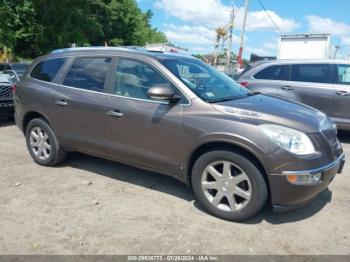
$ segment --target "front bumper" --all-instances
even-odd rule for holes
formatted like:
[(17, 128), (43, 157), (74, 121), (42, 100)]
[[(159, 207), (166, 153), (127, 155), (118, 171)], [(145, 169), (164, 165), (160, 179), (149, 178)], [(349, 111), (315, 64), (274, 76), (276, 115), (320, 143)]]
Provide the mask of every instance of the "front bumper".
[[(271, 192), (272, 204), (275, 211), (279, 212), (284, 211), (305, 205), (313, 199), (317, 195), (321, 192), (326, 189), (334, 177), (337, 173), (341, 173), (345, 162), (345, 155), (341, 154), (335, 161), (319, 168), (309, 170), (297, 171), (284, 171), (279, 174), (272, 174), (269, 176)], [(290, 183), (287, 179), (286, 175), (313, 175), (316, 174), (321, 174), (321, 182), (311, 185), (298, 185)]]

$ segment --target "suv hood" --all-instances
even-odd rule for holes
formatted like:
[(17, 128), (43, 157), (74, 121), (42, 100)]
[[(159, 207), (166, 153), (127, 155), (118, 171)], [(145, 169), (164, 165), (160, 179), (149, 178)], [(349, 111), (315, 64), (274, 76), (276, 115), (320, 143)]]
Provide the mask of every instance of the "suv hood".
[(235, 115), (242, 118), (248, 118), (251, 120), (255, 119), (260, 124), (268, 123), (281, 125), (296, 129), (306, 133), (315, 133), (320, 132), (321, 125), (327, 118), (325, 114), (311, 107), (282, 99), (264, 95), (253, 95), (245, 98), (234, 100), (217, 103), (212, 105), (218, 110), (223, 111), (228, 114)]

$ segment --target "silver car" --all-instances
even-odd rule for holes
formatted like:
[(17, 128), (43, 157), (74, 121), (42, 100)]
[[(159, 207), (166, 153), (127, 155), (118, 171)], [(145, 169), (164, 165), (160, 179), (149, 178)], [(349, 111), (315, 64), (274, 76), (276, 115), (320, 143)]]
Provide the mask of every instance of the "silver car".
[(331, 60), (280, 60), (264, 62), (243, 72), (238, 78), (237, 81), (252, 91), (279, 97), (309, 105), (322, 111), (331, 117), (337, 124), (339, 129), (345, 129), (350, 130), (350, 60)]

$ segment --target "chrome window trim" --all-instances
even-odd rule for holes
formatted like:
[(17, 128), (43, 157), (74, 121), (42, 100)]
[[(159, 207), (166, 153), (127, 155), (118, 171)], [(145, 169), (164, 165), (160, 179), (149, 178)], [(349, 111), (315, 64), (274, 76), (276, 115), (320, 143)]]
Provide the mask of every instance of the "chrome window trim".
[[(131, 100), (142, 101), (152, 103), (160, 104), (164, 104), (169, 105), (170, 103), (165, 101), (161, 101), (142, 99), (137, 98), (122, 96), (113, 94), (105, 92), (101, 92), (84, 89), (68, 86), (61, 84), (50, 82), (45, 81), (34, 78), (33, 78), (29, 75), (28, 77), (33, 80), (36, 81), (42, 82), (48, 84), (52, 84), (54, 85), (72, 89), (79, 91), (83, 91), (91, 93), (93, 93), (101, 95), (105, 95), (115, 97), (123, 98)], [(191, 100), (186, 97), (189, 102), (188, 104), (177, 104), (175, 105), (180, 106), (187, 107), (192, 105), (192, 104)]]

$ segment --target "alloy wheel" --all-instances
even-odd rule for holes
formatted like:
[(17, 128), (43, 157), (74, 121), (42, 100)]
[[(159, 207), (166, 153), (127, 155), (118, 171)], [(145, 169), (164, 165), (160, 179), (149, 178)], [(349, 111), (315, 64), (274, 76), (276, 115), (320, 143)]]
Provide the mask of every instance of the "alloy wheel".
[(41, 160), (46, 160), (50, 157), (51, 151), (51, 146), (48, 134), (45, 131), (45, 130), (40, 127), (33, 127), (30, 133), (30, 143), (31, 149), (35, 155), (37, 157)]
[(224, 211), (234, 212), (243, 208), (248, 204), (251, 198), (252, 190), (250, 179), (242, 168), (235, 164), (229, 161), (217, 161), (212, 163), (206, 167), (202, 174), (201, 181), (201, 187), (205, 196), (210, 203), (217, 208)]

